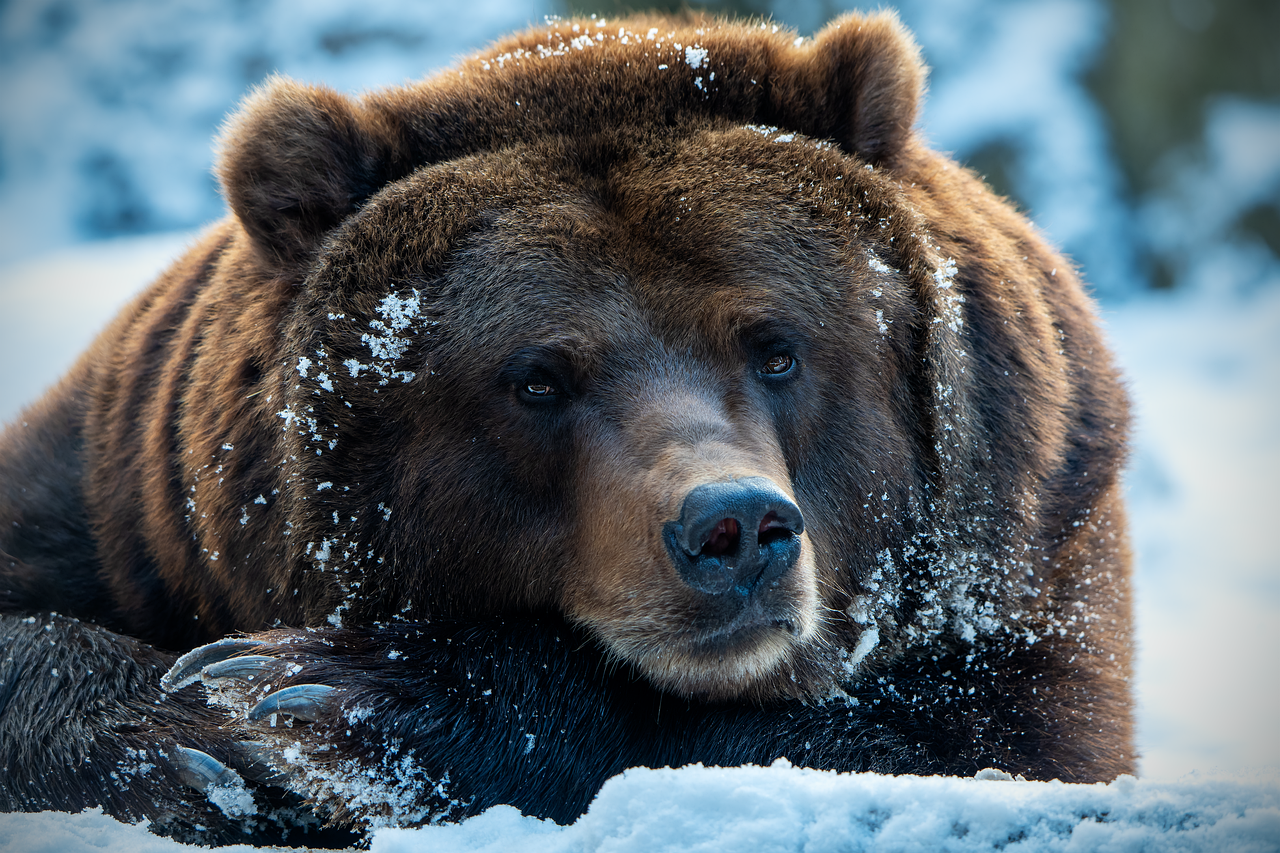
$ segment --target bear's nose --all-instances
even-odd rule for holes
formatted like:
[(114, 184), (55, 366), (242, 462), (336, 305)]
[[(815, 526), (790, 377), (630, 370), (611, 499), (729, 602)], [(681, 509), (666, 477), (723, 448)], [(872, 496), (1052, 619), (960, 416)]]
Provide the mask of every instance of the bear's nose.
[(801, 548), (799, 535), (804, 529), (801, 511), (772, 480), (762, 477), (748, 478), (702, 484), (691, 490), (685, 498), (679, 518), (664, 525), (664, 539), (670, 556), (681, 577), (690, 587), (706, 594), (720, 595), (733, 591), (746, 597), (759, 586), (780, 579), (799, 559)]

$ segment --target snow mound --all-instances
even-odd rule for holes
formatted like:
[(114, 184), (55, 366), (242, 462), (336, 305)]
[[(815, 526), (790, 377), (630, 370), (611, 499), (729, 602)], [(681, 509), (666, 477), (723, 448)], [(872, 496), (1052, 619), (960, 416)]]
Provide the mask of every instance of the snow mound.
[(1280, 786), (1227, 781), (1154, 783), (1123, 777), (1108, 785), (1093, 785), (838, 773), (795, 768), (782, 761), (770, 767), (722, 768), (632, 769), (608, 781), (586, 815), (568, 828), (521, 816), (511, 807), (498, 807), (460, 825), (377, 832), (372, 843), (374, 853), (537, 850), (572, 852), (732, 851), (937, 851), (1280, 851)]
[[(512, 850), (537, 850), (549, 853), (674, 853), (678, 851), (793, 851), (807, 853), (920, 851), (1038, 853), (1073, 851), (1204, 853), (1272, 853), (1280, 849), (1280, 786), (1273, 781), (1249, 782), (1191, 777), (1177, 782), (1150, 782), (1124, 776), (1109, 784), (1087, 785), (1000, 780), (846, 774), (797, 768), (782, 760), (769, 767), (632, 769), (608, 781), (586, 815), (567, 827), (523, 815), (504, 805), (456, 825), (376, 831), (371, 846), (372, 853), (505, 853)], [(94, 810), (71, 816), (49, 812), (31, 815), (0, 815), (0, 851), (130, 850), (145, 853), (175, 853), (187, 846), (151, 836), (142, 825), (128, 827)], [(236, 846), (219, 849), (237, 853), (251, 848)]]

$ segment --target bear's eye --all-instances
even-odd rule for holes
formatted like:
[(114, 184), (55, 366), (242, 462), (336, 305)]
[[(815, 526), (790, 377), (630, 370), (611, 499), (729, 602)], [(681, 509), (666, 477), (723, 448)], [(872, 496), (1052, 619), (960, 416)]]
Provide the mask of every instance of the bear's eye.
[(549, 384), (536, 382), (524, 385), (523, 393), (529, 397), (534, 398), (545, 398), (554, 396), (558, 393), (555, 387)]
[(760, 370), (761, 374), (769, 376), (784, 376), (790, 373), (794, 370), (796, 363), (795, 359), (791, 354), (785, 353), (777, 353), (768, 358), (764, 363)]
[(525, 403), (532, 405), (547, 405), (560, 402), (564, 396), (562, 387), (558, 382), (546, 376), (540, 375), (541, 371), (537, 371), (534, 376), (528, 376), (516, 383), (517, 396)]
[(509, 394), (522, 404), (539, 408), (556, 407), (571, 400), (574, 390), (571, 363), (564, 353), (544, 347), (528, 347), (513, 354), (501, 374)]

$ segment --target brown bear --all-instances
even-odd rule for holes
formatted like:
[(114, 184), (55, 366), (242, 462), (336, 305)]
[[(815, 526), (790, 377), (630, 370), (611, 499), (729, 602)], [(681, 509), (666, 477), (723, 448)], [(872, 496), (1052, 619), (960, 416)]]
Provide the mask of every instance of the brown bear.
[(970, 775), (989, 765), (1036, 779), (1105, 780), (1132, 770), (1128, 556), (1118, 474), (1126, 447), (1126, 398), (1073, 268), (972, 174), (926, 147), (913, 127), (925, 75), (915, 45), (890, 13), (838, 18), (810, 41), (768, 24), (658, 18), (557, 21), (512, 37), (434, 78), (354, 98), (277, 78), (252, 95), (223, 132), (219, 175), (231, 211), (107, 329), (65, 379), (10, 426), (0, 442), (0, 584), (5, 654), (0, 666), (0, 808), (18, 810), (96, 806), (186, 837), (259, 840), (316, 816), (345, 827), (462, 818), (501, 802), (564, 822), (581, 814), (604, 779), (630, 766), (791, 762), (826, 769)]

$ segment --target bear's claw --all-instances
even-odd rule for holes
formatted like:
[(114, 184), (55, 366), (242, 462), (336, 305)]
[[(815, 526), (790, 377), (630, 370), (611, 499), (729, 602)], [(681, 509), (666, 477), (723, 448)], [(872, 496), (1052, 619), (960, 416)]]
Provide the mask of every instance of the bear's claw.
[(279, 666), (279, 661), (273, 657), (262, 655), (247, 655), (238, 657), (233, 657), (205, 666), (199, 674), (202, 680), (209, 680), (227, 678), (232, 678), (244, 681), (252, 681), (258, 676), (266, 673)]
[(248, 717), (249, 721), (258, 721), (272, 714), (279, 713), (288, 713), (298, 720), (315, 721), (320, 719), (331, 709), (337, 688), (316, 684), (302, 684), (288, 687), (270, 694), (256, 704), (249, 712)]
[(161, 679), (161, 687), (167, 692), (176, 691), (196, 681), (205, 667), (224, 661), (241, 653), (257, 649), (263, 645), (262, 641), (249, 638), (226, 638), (198, 648), (178, 658), (170, 669)]
[(236, 772), (208, 754), (194, 749), (177, 746), (167, 757), (181, 782), (192, 789), (203, 792), (212, 787), (243, 784), (241, 777)]

